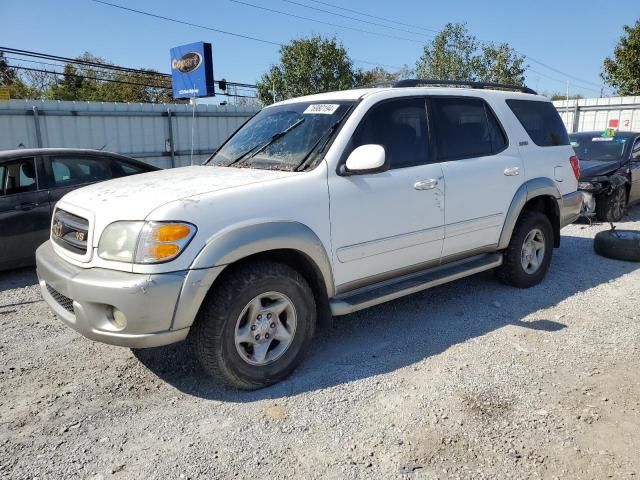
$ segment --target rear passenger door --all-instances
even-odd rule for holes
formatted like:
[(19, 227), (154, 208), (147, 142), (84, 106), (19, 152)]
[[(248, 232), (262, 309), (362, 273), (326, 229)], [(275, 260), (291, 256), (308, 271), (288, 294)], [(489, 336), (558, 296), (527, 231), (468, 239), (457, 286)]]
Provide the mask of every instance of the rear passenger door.
[(55, 205), (65, 194), (82, 186), (106, 180), (113, 178), (113, 175), (110, 158), (99, 156), (64, 154), (63, 155), (49, 156), (46, 165), (49, 182), (49, 191), (51, 203), (51, 211), (53, 212)]
[(32, 157), (27, 157), (0, 162), (0, 268), (10, 268), (34, 264), (35, 249), (48, 237), (50, 219), (48, 197), (47, 192), (40, 190), (42, 184), (41, 179), (42, 171), (39, 164), (39, 159)]
[(445, 208), (445, 235), (442, 258), (443, 262), (494, 248), (498, 242), (507, 211), (516, 192), (522, 183), (523, 167), (517, 145), (510, 145), (506, 134), (493, 110), (486, 101), (480, 98), (459, 96), (433, 96), (430, 100), (431, 121), (437, 160), (441, 163), (446, 185)]

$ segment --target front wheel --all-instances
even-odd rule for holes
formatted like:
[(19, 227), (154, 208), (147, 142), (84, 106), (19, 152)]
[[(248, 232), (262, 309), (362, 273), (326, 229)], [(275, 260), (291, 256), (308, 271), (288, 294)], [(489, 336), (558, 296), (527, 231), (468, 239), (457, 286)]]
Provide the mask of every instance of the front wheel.
[(247, 264), (227, 273), (206, 299), (190, 332), (190, 339), (197, 357), (205, 370), (215, 378), (233, 387), (248, 390), (258, 389), (280, 381), (292, 372), (301, 361), (308, 348), (315, 329), (316, 311), (313, 293), (305, 280), (298, 272), (283, 264), (272, 262), (262, 261), (254, 264)]
[(596, 218), (602, 222), (618, 222), (623, 218), (627, 200), (627, 194), (625, 186), (620, 186), (609, 194), (601, 194), (596, 200)]
[(547, 216), (539, 212), (523, 212), (517, 222), (508, 247), (503, 254), (503, 264), (495, 270), (499, 280), (506, 284), (520, 288), (529, 288), (541, 282), (548, 271), (553, 252), (553, 228)]

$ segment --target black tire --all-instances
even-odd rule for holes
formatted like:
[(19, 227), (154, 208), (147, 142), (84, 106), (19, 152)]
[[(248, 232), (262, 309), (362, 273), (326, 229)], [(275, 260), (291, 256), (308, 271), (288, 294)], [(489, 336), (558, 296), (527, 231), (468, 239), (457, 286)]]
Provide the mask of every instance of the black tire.
[[(238, 389), (253, 390), (273, 384), (285, 378), (300, 364), (314, 334), (316, 323), (316, 310), (313, 292), (303, 277), (295, 270), (283, 264), (267, 261), (260, 261), (256, 263), (243, 265), (226, 273), (208, 295), (200, 310), (189, 335), (195, 354), (205, 370), (217, 380)], [(287, 297), (293, 305), (297, 321), (291, 342), (285, 351), (271, 363), (264, 365), (253, 365), (245, 361), (236, 347), (236, 328), (241, 321), (239, 319), (251, 301), (266, 292), (276, 292)]]
[(602, 256), (615, 259), (636, 262), (640, 262), (640, 231), (624, 230), (610, 230), (599, 232), (594, 239), (594, 249), (596, 253)]
[[(547, 273), (553, 254), (553, 228), (547, 216), (539, 212), (525, 211), (520, 216), (513, 231), (509, 245), (503, 253), (503, 264), (496, 269), (496, 276), (502, 283), (519, 288), (529, 288), (541, 282)], [(521, 260), (525, 238), (536, 229), (540, 230), (544, 237), (544, 256), (535, 272), (531, 273), (527, 272), (523, 266)]]
[(623, 218), (627, 201), (627, 192), (624, 185), (619, 187), (609, 194), (601, 194), (596, 199), (596, 217), (599, 222), (615, 222), (619, 221)]

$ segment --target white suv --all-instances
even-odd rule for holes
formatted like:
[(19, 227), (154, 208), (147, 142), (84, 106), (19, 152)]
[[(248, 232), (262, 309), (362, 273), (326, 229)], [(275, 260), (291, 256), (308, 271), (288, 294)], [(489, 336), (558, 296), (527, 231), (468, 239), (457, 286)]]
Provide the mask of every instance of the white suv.
[(37, 250), (38, 272), (44, 298), (63, 321), (90, 339), (133, 348), (153, 347), (189, 339), (205, 369), (219, 379), (238, 388), (252, 389), (271, 384), (291, 373), (309, 347), (318, 320), (349, 313), (489, 269), (495, 269), (499, 280), (522, 289), (540, 283), (550, 266), (553, 248), (560, 245), (560, 229), (579, 216), (582, 196), (576, 192), (579, 166), (560, 118), (550, 102), (529, 89), (471, 83), (465, 88), (441, 88), (424, 81), (404, 81), (394, 86), (335, 92), (288, 100), (263, 109), (236, 132), (203, 166), (166, 170), (97, 184), (69, 193), (56, 205), (50, 240)]

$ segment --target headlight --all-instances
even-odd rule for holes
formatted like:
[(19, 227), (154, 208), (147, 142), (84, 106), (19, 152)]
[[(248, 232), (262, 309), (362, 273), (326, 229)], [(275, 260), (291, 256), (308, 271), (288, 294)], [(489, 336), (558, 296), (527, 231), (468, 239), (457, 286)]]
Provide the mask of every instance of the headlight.
[(106, 227), (101, 236), (98, 247), (98, 254), (102, 259), (130, 263), (134, 261), (138, 238), (145, 222), (137, 222), (121, 221), (110, 224)]
[(185, 249), (197, 230), (194, 225), (178, 222), (123, 222), (111, 223), (103, 232), (98, 245), (98, 255), (102, 258), (108, 260), (132, 263), (141, 263), (145, 264), (166, 262), (175, 258)]

